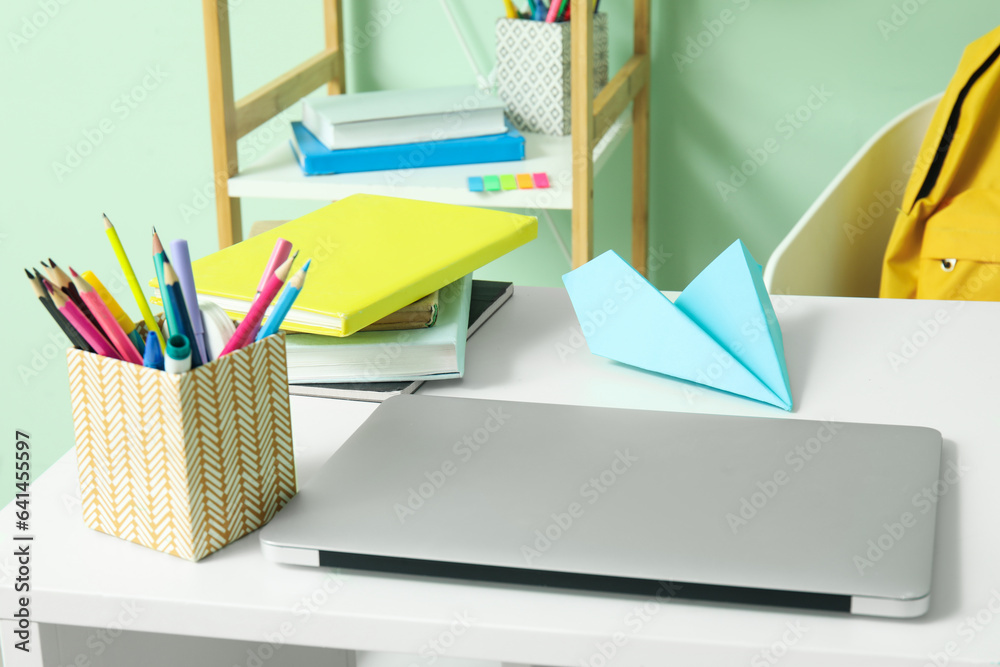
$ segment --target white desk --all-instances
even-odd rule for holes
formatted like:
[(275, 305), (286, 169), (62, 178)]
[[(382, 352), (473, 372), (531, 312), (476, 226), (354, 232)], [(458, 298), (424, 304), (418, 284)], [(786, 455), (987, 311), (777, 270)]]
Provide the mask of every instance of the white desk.
[[(120, 616), (124, 605), (137, 601), (144, 611), (128, 622), (131, 630), (266, 642), (278, 633), (290, 644), (419, 654), (429, 641), (445, 638), (450, 646), (435, 655), (543, 665), (604, 665), (601, 653), (619, 632), (614, 665), (772, 665), (779, 654), (782, 667), (843, 665), (888, 667), (931, 663), (930, 654), (958, 653), (948, 664), (985, 664), (1000, 660), (1000, 545), (996, 517), (1000, 504), (1000, 402), (1000, 304), (862, 300), (780, 296), (775, 303), (783, 329), (797, 418), (915, 424), (938, 428), (946, 438), (946, 461), (962, 465), (963, 477), (941, 497), (931, 610), (925, 617), (905, 621), (687, 602), (658, 603), (648, 599), (349, 573), (265, 563), (254, 533), (199, 563), (190, 563), (88, 530), (80, 520), (74, 456), (67, 454), (32, 486), (33, 519), (37, 536), (33, 564), (33, 621), (98, 627)], [(466, 379), (428, 384), (422, 393), (597, 405), (782, 417), (787, 413), (765, 405), (676, 382), (593, 357), (584, 346), (563, 290), (523, 287), (469, 343)], [(302, 484), (374, 408), (368, 404), (297, 398), (293, 402), (296, 455)], [(4, 548), (0, 614), (9, 618), (14, 606), (10, 549)], [(459, 635), (449, 633), (457, 615), (468, 615), (470, 626)], [(0, 527), (14, 526), (10, 506), (0, 512)], [(3, 643), (8, 645), (10, 625), (3, 625)], [(429, 665), (429, 657), (417, 657), (412, 664)], [(894, 368), (892, 354), (905, 361)]]

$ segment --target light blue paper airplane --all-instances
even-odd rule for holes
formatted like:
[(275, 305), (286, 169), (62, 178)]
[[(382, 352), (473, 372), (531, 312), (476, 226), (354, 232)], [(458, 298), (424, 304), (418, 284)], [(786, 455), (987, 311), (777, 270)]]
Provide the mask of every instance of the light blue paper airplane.
[(739, 239), (703, 270), (673, 303), (613, 251), (609, 251), (562, 277), (592, 353), (623, 363), (764, 402), (791, 411), (792, 404), (781, 333), (773, 308), (763, 283), (762, 270)]

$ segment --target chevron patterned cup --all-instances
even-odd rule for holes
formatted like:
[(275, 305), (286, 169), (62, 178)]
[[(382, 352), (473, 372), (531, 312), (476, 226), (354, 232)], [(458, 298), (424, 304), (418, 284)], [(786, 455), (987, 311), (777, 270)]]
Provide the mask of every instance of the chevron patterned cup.
[(90, 528), (195, 562), (267, 523), (296, 492), (284, 334), (277, 334), (181, 375), (168, 373), (74, 349), (67, 353), (83, 517)]
[[(567, 135), (571, 133), (571, 59), (570, 38), (571, 22), (547, 23), (543, 21), (501, 18), (497, 20), (495, 33), (498, 94), (505, 104), (508, 117), (519, 131), (556, 135)], [(608, 54), (608, 21), (606, 13), (594, 14), (593, 25), (594, 67), (593, 78), (595, 96), (607, 83), (609, 75)]]

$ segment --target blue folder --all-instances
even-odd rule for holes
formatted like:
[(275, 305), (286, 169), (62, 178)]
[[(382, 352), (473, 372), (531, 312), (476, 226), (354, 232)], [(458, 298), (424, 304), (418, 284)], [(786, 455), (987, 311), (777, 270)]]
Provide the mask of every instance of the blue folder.
[(525, 153), (525, 142), (523, 136), (508, 122), (508, 131), (504, 134), (385, 146), (332, 150), (327, 148), (299, 122), (292, 122), (293, 136), (289, 143), (305, 175), (315, 175), (385, 170), (523, 160)]

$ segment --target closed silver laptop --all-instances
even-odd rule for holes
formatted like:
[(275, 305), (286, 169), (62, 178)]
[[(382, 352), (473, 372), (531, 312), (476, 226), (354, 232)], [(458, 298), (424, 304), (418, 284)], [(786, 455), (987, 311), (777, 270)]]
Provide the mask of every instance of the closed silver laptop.
[(937, 504), (926, 501), (938, 480), (942, 442), (938, 431), (917, 427), (720, 416), (422, 396), (395, 396), (383, 403), (261, 533), (265, 556), (283, 563), (618, 593), (781, 606), (899, 617), (919, 616), (928, 610)]

